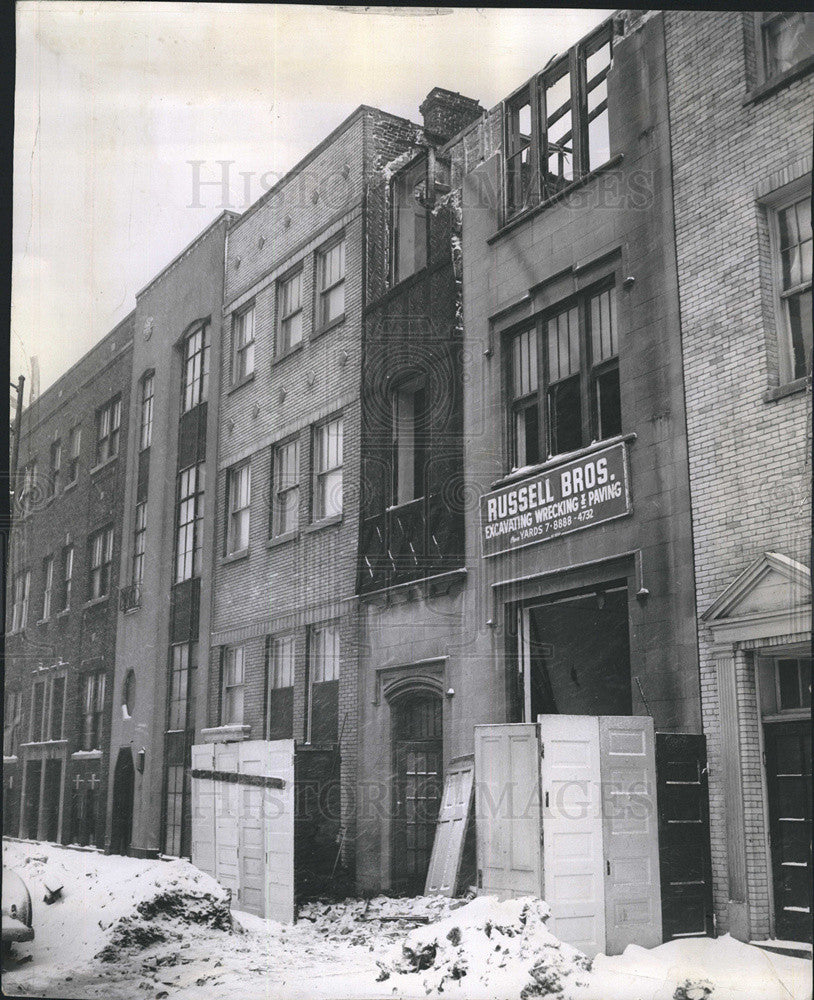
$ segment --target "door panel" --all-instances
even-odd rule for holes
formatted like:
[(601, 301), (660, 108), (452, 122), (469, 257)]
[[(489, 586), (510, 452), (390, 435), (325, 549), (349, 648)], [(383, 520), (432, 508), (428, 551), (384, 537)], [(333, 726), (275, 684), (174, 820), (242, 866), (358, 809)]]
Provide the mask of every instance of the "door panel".
[(603, 834), (605, 857), (605, 920), (606, 932), (605, 953), (609, 955), (621, 954), (628, 944), (634, 943), (643, 947), (654, 947), (662, 943), (662, 926), (657, 823), (655, 760), (653, 721), (650, 717), (624, 717), (604, 716), (599, 718), (599, 733), (602, 791)]
[(775, 932), (777, 938), (810, 942), (812, 938), (812, 864), (811, 849), (812, 827), (811, 804), (811, 729), (807, 722), (770, 724), (764, 726), (772, 861), (775, 904)]
[(690, 734), (655, 733), (663, 935), (665, 941), (680, 937), (713, 935), (713, 919), (706, 743), (704, 735)]
[(474, 782), (474, 759), (471, 755), (452, 762), (446, 769), (445, 788), (438, 818), (432, 855), (426, 883), (425, 892), (454, 896), (464, 848), (464, 836), (469, 822)]
[(543, 846), (545, 875), (544, 896), (552, 912), (550, 927), (555, 935), (591, 957), (605, 950), (605, 921), (603, 835), (598, 718), (586, 716), (544, 715), (539, 717), (540, 739), (542, 744), (543, 826)]
[(501, 896), (541, 895), (542, 873), (538, 730), (534, 723), (475, 726), (475, 810), (477, 833), (478, 885), (484, 892)]

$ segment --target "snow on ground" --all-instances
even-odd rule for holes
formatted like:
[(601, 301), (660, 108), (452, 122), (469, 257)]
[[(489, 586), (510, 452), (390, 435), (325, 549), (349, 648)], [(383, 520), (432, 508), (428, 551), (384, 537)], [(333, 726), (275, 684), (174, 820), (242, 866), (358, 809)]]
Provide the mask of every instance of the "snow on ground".
[[(811, 962), (768, 953), (728, 938), (676, 941), (649, 951), (631, 945), (621, 957), (597, 956), (589, 973), (585, 958), (546, 929), (547, 904), (531, 897), (499, 903), (492, 897), (450, 900), (440, 898), (351, 900), (304, 905), (296, 925), (284, 925), (226, 908), (227, 893), (217, 883), (184, 861), (147, 861), (69, 850), (51, 845), (3, 841), (3, 860), (25, 878), (32, 896), (35, 940), (16, 947), (17, 956), (32, 955), (31, 962), (3, 971), (3, 994), (114, 1000), (220, 1000), (227, 995), (240, 995), (242, 1000), (340, 1000), (424, 1000), (427, 996), (468, 1000), (524, 1000), (542, 995), (564, 1000), (714, 1000), (809, 1000)], [(47, 907), (42, 900), (46, 889), (63, 886), (63, 899)]]

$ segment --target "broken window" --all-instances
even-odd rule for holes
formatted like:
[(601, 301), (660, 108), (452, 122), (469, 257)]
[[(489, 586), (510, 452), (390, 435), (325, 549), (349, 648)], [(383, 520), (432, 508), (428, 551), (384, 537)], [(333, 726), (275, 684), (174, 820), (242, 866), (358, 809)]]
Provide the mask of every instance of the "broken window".
[(784, 382), (807, 376), (812, 369), (812, 233), (810, 200), (807, 195), (778, 206), (773, 213), (772, 239), (775, 259), (775, 284), (779, 306), (778, 326), (781, 331), (781, 351), (784, 363)]
[(799, 63), (814, 56), (814, 14), (797, 11), (782, 11), (755, 15), (760, 18), (759, 31), (759, 40), (762, 52), (762, 68), (765, 80), (770, 80), (791, 70)]
[(518, 93), (507, 101), (505, 110), (506, 212), (507, 219), (537, 204), (544, 203), (570, 184), (606, 163), (610, 158), (607, 79), (612, 60), (613, 24), (611, 20), (544, 70)]
[(423, 496), (425, 492), (426, 432), (426, 388), (423, 382), (412, 382), (397, 387), (393, 395), (392, 412), (393, 446), (393, 505), (408, 503)]
[(392, 237), (393, 282), (397, 283), (420, 270), (427, 264), (428, 215), (426, 209), (427, 189), (427, 160), (423, 156), (418, 162), (404, 169), (392, 180), (392, 194), (393, 214)]

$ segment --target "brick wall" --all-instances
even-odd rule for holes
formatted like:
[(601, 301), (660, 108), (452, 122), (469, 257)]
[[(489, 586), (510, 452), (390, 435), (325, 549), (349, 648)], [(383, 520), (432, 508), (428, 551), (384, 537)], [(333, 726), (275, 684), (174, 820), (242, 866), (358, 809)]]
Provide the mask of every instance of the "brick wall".
[[(783, 398), (769, 398), (782, 379), (773, 298), (767, 210), (758, 198), (811, 171), (810, 140), (814, 92), (810, 73), (759, 100), (748, 100), (756, 82), (752, 13), (668, 12), (665, 17), (677, 247), (693, 512), (697, 606), (700, 614), (763, 551), (772, 550), (808, 563), (811, 456), (810, 392), (806, 386)], [(762, 937), (769, 933), (768, 879), (753, 665), (739, 659), (737, 667), (751, 936)], [(704, 725), (708, 741), (715, 903), (720, 929), (726, 929), (727, 878), (723, 772), (717, 685), (709, 629), (698, 621)]]

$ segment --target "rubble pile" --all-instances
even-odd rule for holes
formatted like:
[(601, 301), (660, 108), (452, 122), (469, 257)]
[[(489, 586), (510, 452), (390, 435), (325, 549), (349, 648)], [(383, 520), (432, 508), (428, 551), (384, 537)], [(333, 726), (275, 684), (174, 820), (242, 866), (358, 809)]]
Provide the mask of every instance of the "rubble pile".
[(500, 902), (489, 896), (477, 898), (433, 923), (410, 930), (398, 951), (389, 960), (379, 961), (380, 981), (389, 980), (388, 985), (406, 993), (415, 989), (414, 981), (417, 974), (421, 976), (421, 984), (428, 994), (440, 993), (465, 978), (467, 994), (482, 988), (490, 995), (518, 995), (524, 1000), (532, 997), (562, 995), (569, 988), (585, 984), (590, 966), (588, 959), (574, 948), (556, 939), (545, 925), (550, 912), (544, 901), (528, 897)]

